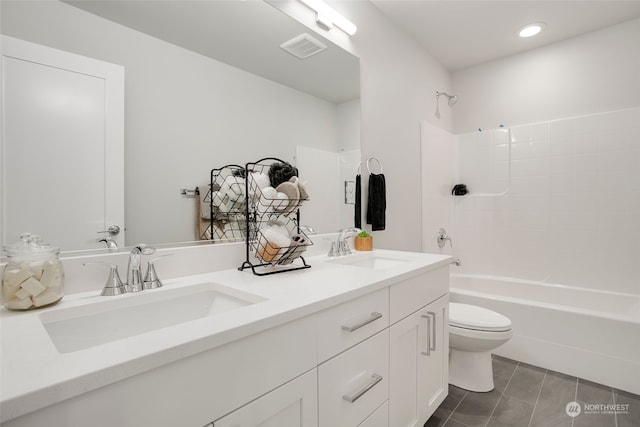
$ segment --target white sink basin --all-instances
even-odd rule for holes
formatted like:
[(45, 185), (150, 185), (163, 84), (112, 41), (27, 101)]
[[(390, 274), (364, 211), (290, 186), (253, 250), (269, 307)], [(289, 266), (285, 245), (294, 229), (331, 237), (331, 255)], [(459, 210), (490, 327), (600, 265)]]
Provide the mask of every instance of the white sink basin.
[(346, 265), (357, 267), (377, 270), (395, 267), (404, 263), (411, 261), (411, 259), (397, 257), (373, 253), (360, 253), (354, 254), (343, 257), (331, 259), (331, 262)]
[(215, 316), (225, 312), (238, 309), (265, 300), (264, 298), (232, 289), (213, 283), (206, 283), (177, 289), (162, 289), (112, 297), (103, 297), (104, 301), (73, 307), (49, 311), (41, 314), (39, 318), (59, 353), (68, 353), (115, 341), (209, 316)]

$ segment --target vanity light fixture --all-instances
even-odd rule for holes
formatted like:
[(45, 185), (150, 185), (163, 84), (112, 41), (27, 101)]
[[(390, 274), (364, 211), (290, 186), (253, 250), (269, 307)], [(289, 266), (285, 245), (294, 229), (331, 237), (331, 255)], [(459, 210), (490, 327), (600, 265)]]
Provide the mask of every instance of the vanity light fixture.
[(545, 27), (544, 23), (539, 22), (535, 23), (528, 24), (522, 27), (518, 32), (518, 36), (522, 38), (526, 38), (534, 36), (540, 33)]
[(323, 1), (321, 0), (299, 0), (304, 4), (316, 12), (316, 22), (319, 27), (329, 31), (334, 25), (342, 30), (346, 33), (351, 36), (355, 34), (357, 30), (357, 26)]

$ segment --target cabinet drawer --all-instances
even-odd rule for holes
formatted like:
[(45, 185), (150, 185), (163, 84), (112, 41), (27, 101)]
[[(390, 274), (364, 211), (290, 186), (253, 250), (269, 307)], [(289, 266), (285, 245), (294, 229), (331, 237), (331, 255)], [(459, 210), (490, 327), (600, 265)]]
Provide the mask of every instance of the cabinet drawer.
[(449, 267), (446, 266), (408, 279), (390, 286), (390, 323), (393, 324), (426, 305), (448, 293), (449, 291)]
[(285, 384), (243, 407), (205, 427), (235, 427), (239, 426), (308, 427), (317, 427), (317, 371), (313, 369), (305, 374)]
[(318, 313), (318, 362), (320, 363), (351, 347), (383, 329), (389, 325), (389, 310), (388, 287), (352, 300)]
[(332, 359), (319, 366), (318, 371), (319, 427), (356, 427), (388, 399), (389, 348), (389, 331), (386, 329), (379, 333)]
[(381, 406), (372, 414), (364, 421), (357, 427), (389, 427), (388, 401), (385, 401), (383, 405)]

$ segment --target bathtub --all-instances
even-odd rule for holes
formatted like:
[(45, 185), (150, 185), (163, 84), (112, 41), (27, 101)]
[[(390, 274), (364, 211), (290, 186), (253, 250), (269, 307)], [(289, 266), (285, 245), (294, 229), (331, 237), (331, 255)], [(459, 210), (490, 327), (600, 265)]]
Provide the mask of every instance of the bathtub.
[(496, 354), (541, 367), (603, 384), (640, 395), (640, 295), (635, 295), (593, 290), (583, 288), (491, 276), (452, 274), (450, 286), (450, 301), (479, 305), (503, 314), (512, 320), (514, 336), (511, 340), (493, 352)]

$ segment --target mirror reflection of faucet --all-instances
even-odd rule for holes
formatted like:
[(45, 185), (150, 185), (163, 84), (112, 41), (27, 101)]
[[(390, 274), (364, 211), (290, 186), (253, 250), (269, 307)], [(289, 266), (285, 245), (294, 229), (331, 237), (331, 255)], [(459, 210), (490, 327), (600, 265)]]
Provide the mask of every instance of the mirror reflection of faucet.
[(106, 246), (109, 250), (109, 252), (112, 252), (118, 249), (117, 242), (114, 240), (109, 236), (106, 236), (98, 240), (99, 243), (105, 243)]
[(437, 239), (437, 243), (439, 248), (443, 248), (445, 245), (448, 240), (450, 245), (452, 248), (452, 241), (450, 237), (448, 236), (446, 231), (444, 228), (440, 228), (438, 234)]
[(117, 236), (120, 232), (120, 227), (117, 225), (112, 225), (106, 230), (96, 232), (99, 234), (104, 234), (104, 237), (97, 241), (103, 244), (104, 242), (110, 253), (118, 249), (117, 242), (111, 236)]

